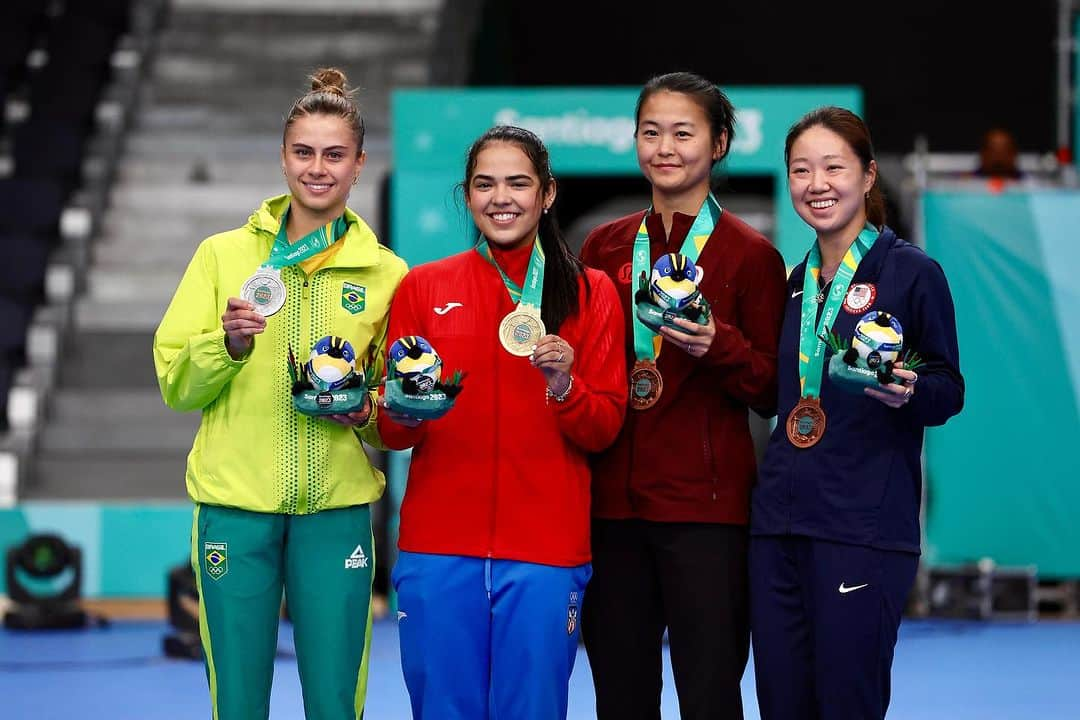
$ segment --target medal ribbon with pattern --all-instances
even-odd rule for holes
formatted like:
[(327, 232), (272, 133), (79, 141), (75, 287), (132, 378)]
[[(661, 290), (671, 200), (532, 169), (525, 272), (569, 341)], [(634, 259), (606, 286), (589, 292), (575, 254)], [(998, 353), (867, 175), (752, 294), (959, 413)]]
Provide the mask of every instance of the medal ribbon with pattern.
[(347, 225), (344, 215), (302, 237), (293, 243), (289, 242), (286, 231), (288, 210), (282, 218), (270, 255), (261, 268), (276, 269), (298, 264), (324, 251), (345, 233)]
[(539, 316), (542, 300), (545, 256), (538, 235), (534, 241), (533, 248), (526, 274), (524, 290), (511, 279), (506, 274), (496, 261), (486, 240), (482, 237), (475, 247), (476, 251), (497, 269), (509, 293), (511, 300), (520, 306), (527, 305), (535, 309)]
[(280, 268), (300, 263), (326, 250), (348, 229), (344, 215), (289, 244), (286, 230), (288, 213), (288, 208), (282, 216), (277, 234), (268, 259), (247, 279), (241, 289), (240, 296), (252, 304), (255, 312), (267, 317), (274, 315), (284, 306), (287, 295), (286, 287), (280, 276)]
[(822, 338), (829, 332), (843, 302), (858, 265), (877, 239), (880, 232), (868, 224), (859, 234), (845, 254), (832, 281), (832, 285), (815, 332), (815, 323), (818, 305), (816, 298), (821, 268), (821, 256), (819, 244), (815, 242), (809, 254), (803, 284), (799, 349), (800, 394), (802, 398), (816, 398), (820, 395), (826, 343)]
[(533, 247), (526, 273), (524, 287), (519, 287), (504, 271), (496, 261), (486, 240), (482, 237), (474, 249), (497, 269), (510, 296), (511, 300), (517, 303), (516, 308), (504, 317), (500, 324), (499, 339), (504, 348), (513, 355), (523, 357), (531, 355), (533, 347), (546, 332), (541, 316), (545, 258), (539, 236), (534, 239)]
[[(722, 210), (718, 202), (710, 192), (703, 203), (682, 245), (680, 253), (696, 263), (713, 230), (720, 217)], [(643, 272), (648, 276), (652, 269), (650, 246), (650, 241), (645, 221), (652, 212), (651, 207), (641, 221), (633, 246), (631, 291), (631, 307), (633, 307), (638, 280)], [(635, 315), (633, 319), (633, 332), (635, 356), (638, 361), (653, 363), (660, 353), (662, 338), (639, 320)]]

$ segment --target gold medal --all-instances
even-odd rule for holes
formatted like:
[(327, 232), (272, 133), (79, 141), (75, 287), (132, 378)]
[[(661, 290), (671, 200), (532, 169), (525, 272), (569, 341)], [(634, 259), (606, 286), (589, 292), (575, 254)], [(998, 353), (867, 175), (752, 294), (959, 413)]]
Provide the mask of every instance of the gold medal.
[(786, 425), (787, 434), (791, 443), (799, 448), (808, 448), (814, 445), (821, 439), (826, 427), (826, 415), (817, 398), (802, 398), (792, 410), (787, 418)]
[(526, 357), (532, 354), (533, 348), (546, 333), (544, 324), (538, 312), (527, 310), (524, 305), (519, 305), (516, 309), (504, 317), (500, 324), (499, 331), (499, 338), (502, 345), (510, 354), (521, 357)]
[(244, 284), (240, 294), (241, 298), (251, 303), (254, 307), (254, 312), (266, 317), (272, 316), (280, 310), (285, 303), (287, 295), (286, 287), (281, 279), (280, 271), (263, 268), (259, 268)]
[(654, 362), (638, 360), (635, 364), (630, 375), (630, 397), (631, 407), (636, 410), (644, 410), (650, 408), (656, 404), (663, 390), (663, 380)]

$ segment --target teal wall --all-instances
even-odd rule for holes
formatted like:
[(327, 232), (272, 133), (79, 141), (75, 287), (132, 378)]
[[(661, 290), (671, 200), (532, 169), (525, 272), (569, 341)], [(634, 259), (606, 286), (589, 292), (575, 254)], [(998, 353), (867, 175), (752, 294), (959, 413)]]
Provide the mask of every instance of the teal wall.
[[(55, 533), (82, 550), (83, 558), (83, 597), (163, 597), (166, 593), (166, 576), (171, 567), (189, 561), (192, 506), (188, 503), (150, 504), (107, 504), (87, 502), (28, 502), (0, 512), (0, 552), (20, 543), (33, 533)], [(6, 593), (5, 580), (0, 572), (0, 593)]]
[(962, 368), (967, 385), (965, 410), (943, 427), (928, 430), (926, 459), (928, 480), (927, 559), (934, 564), (962, 563), (988, 556), (1003, 565), (1036, 565), (1041, 577), (1080, 577), (1080, 464), (1075, 453), (1080, 431), (1080, 322), (1073, 313), (1080, 305), (1080, 191), (1025, 191), (1000, 193), (939, 191), (924, 195), (926, 250), (943, 265), (955, 300)]

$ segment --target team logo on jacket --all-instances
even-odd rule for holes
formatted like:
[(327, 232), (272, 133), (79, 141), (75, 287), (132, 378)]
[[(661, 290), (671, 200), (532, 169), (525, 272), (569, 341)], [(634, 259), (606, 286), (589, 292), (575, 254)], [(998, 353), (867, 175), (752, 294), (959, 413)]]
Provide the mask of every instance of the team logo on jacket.
[(845, 298), (843, 305), (843, 309), (850, 314), (861, 314), (872, 305), (876, 297), (876, 289), (875, 285), (868, 283), (860, 283), (851, 286)]
[(205, 542), (204, 547), (205, 566), (207, 575), (212, 579), (217, 580), (224, 576), (228, 572), (227, 543)]
[(569, 598), (567, 622), (567, 632), (568, 636), (573, 635), (578, 625), (578, 617), (579, 613), (578, 604), (578, 592), (571, 592)]
[(341, 303), (343, 308), (354, 315), (363, 311), (366, 305), (366, 287), (348, 282), (344, 282), (342, 288)]
[(633, 279), (632, 263), (626, 263), (619, 269), (617, 277), (618, 281), (623, 284), (630, 284)]

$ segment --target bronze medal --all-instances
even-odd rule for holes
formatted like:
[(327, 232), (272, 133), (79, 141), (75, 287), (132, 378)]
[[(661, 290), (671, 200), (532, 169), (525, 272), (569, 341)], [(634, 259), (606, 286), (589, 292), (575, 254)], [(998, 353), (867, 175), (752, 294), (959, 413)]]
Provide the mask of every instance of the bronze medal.
[(500, 323), (499, 332), (499, 338), (502, 345), (510, 354), (520, 357), (526, 357), (532, 354), (533, 348), (546, 333), (545, 327), (539, 315), (525, 310), (519, 305), (516, 310), (506, 315)]
[(630, 397), (631, 407), (636, 410), (643, 410), (653, 407), (657, 402), (663, 390), (663, 380), (655, 364), (656, 363), (638, 360), (630, 373)]
[(826, 427), (826, 415), (817, 398), (802, 398), (789, 414), (786, 423), (787, 434), (791, 443), (799, 448), (808, 448), (814, 445), (821, 439)]

